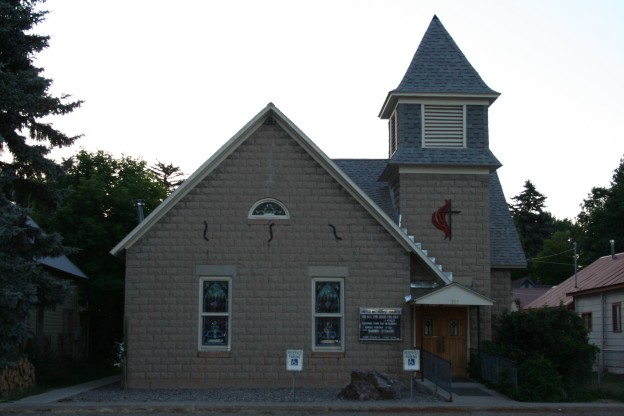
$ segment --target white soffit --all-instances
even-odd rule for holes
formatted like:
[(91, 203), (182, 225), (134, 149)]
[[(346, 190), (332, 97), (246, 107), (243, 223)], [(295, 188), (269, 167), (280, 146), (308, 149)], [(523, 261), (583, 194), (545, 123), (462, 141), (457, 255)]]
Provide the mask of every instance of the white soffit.
[(452, 283), (414, 300), (412, 304), (421, 305), (439, 305), (462, 306), (492, 306), (494, 302), (492, 300), (456, 283)]

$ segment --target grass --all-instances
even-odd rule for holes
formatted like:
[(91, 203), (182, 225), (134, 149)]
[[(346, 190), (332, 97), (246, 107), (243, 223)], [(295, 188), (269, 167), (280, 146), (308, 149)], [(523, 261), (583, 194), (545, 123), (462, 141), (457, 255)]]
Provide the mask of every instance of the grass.
[(604, 374), (599, 378), (597, 374), (595, 374), (593, 379), (589, 384), (588, 382), (587, 391), (597, 400), (603, 400), (624, 402), (624, 374)]

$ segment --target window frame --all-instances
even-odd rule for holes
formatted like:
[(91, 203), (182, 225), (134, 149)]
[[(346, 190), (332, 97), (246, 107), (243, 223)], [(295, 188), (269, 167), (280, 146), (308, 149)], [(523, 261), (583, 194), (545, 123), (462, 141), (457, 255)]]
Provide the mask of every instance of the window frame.
[[(422, 124), (422, 147), (425, 148), (453, 149), (457, 149), (466, 148), (466, 118), (467, 106), (464, 104), (425, 104), (421, 104)], [(431, 143), (435, 139), (426, 133), (431, 125), (432, 121), (428, 116), (428, 108), (430, 111), (435, 109), (440, 110), (448, 110), (453, 108), (461, 109), (461, 144), (457, 141), (457, 137), (451, 134), (447, 140), (448, 144), (442, 145), (439, 143)], [(447, 130), (443, 130), (445, 133)]]
[(585, 327), (589, 333), (593, 331), (593, 317), (592, 312), (584, 312), (580, 314)]
[(622, 331), (622, 323), (621, 306), (621, 302), (615, 302), (617, 303), (612, 303), (612, 329), (614, 333), (621, 333)]
[[(290, 214), (285, 204), (278, 200), (274, 198), (264, 198), (254, 202), (248, 213), (248, 219), (251, 220), (290, 220)], [(256, 208), (265, 203), (272, 203), (278, 206), (284, 211), (285, 215), (263, 214), (264, 215), (253, 214)]]
[[(312, 352), (341, 352), (345, 351), (345, 305), (344, 303), (345, 277), (323, 277), (320, 276), (311, 278), (311, 290), (312, 334)], [(316, 299), (317, 295), (316, 290), (316, 284), (323, 282), (338, 282), (340, 286), (340, 312), (336, 313), (322, 313), (316, 312)], [(325, 346), (317, 344), (317, 318), (330, 318), (328, 317), (339, 318), (340, 320), (340, 341), (338, 345), (329, 345)]]
[(392, 157), (398, 148), (398, 142), (397, 119), (397, 111), (395, 110), (390, 117), (388, 122), (389, 130), (389, 156)]
[[(198, 351), (231, 351), (232, 335), (232, 327), (231, 323), (232, 319), (232, 276), (199, 276), (199, 282), (198, 317)], [(227, 296), (227, 303), (228, 307), (226, 312), (204, 312), (204, 282), (208, 281), (221, 282), (227, 282), (228, 293)], [(203, 330), (204, 318), (210, 316), (227, 317), (227, 341), (225, 345), (205, 345), (203, 342)]]

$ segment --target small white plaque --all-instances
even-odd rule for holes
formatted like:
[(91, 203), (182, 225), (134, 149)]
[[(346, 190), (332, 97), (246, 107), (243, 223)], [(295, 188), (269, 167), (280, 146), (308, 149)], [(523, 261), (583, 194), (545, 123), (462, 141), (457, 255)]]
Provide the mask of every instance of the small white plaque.
[(404, 371), (420, 371), (420, 350), (416, 349), (417, 350), (403, 350), (403, 367)]
[(287, 371), (302, 371), (303, 365), (303, 350), (287, 350), (286, 353), (287, 354), (286, 361), (287, 367)]

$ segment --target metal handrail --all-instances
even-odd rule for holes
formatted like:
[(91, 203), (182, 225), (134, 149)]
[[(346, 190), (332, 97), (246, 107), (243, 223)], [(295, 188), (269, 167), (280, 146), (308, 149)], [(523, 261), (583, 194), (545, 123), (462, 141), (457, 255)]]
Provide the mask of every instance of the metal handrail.
[(423, 350), (421, 351), (422, 357), (422, 377), (426, 378), (436, 386), (436, 393), (438, 387), (448, 392), (450, 396), (449, 401), (452, 401), (452, 363), (449, 361), (428, 351)]

